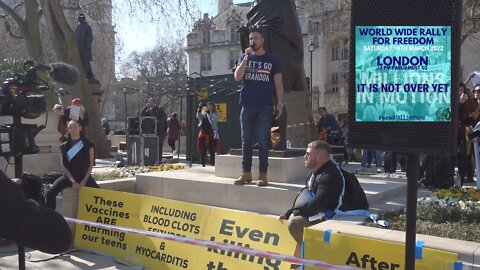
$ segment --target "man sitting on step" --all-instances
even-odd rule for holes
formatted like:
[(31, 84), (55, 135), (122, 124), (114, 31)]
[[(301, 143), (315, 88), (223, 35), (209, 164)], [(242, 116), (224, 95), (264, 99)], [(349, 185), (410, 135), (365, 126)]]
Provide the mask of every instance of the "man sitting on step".
[(364, 210), (356, 210), (352, 211), (352, 209), (368, 209), (369, 205), (364, 192), (355, 176), (352, 174), (339, 168), (337, 164), (330, 159), (330, 145), (324, 141), (314, 141), (309, 143), (305, 155), (305, 166), (312, 172), (306, 181), (306, 185), (297, 196), (291, 209), (279, 217), (281, 220), (288, 220), (288, 227), (289, 231), (298, 244), (295, 253), (297, 257), (300, 255), (300, 246), (303, 240), (303, 231), (305, 227), (311, 226), (332, 218), (337, 214), (354, 215), (366, 215), (368, 211)]

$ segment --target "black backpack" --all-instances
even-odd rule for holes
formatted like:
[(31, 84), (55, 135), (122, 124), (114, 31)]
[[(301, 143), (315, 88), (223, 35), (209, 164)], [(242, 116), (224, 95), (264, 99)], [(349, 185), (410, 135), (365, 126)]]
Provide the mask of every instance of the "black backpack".
[(357, 177), (352, 173), (341, 168), (339, 168), (345, 179), (345, 191), (343, 199), (343, 203), (339, 210), (344, 211), (364, 209), (369, 209), (369, 204), (365, 193), (359, 182)]

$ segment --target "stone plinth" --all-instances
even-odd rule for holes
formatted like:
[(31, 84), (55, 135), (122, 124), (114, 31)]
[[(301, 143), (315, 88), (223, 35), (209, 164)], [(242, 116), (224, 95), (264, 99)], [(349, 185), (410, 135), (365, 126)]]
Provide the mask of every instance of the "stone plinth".
[[(280, 215), (290, 208), (298, 192), (305, 186), (304, 181), (298, 184), (270, 181), (267, 187), (256, 187), (256, 180), (250, 184), (237, 186), (233, 184), (234, 179), (214, 176), (215, 167), (209, 166), (203, 167), (199, 165), (195, 165), (187, 170), (177, 170), (157, 172), (136, 175), (136, 193), (193, 203), (247, 211), (265, 214)], [(406, 192), (406, 180), (385, 179), (379, 177), (363, 177), (359, 178), (360, 183), (365, 192), (370, 205), (387, 197), (394, 197)]]
[[(273, 182), (290, 183), (296, 183), (303, 184), (309, 173), (304, 164), (304, 157), (303, 156), (289, 157), (274, 157), (270, 156), (268, 161), (269, 165), (268, 170), (268, 179)], [(236, 178), (242, 173), (241, 162), (242, 164), (242, 155), (217, 155), (215, 161), (215, 177)], [(258, 179), (259, 175), (259, 161), (258, 156), (254, 156), (252, 161), (252, 172), (254, 180)]]
[(107, 139), (111, 141), (111, 146), (114, 147), (120, 148), (120, 143), (122, 142), (126, 142), (126, 135), (107, 135)]
[(193, 169), (142, 174), (136, 175), (136, 183), (137, 193), (187, 202), (239, 210), (256, 212), (256, 213), (280, 215), (290, 208), (293, 200), (303, 185), (299, 185), (286, 183), (271, 183), (265, 187), (258, 187), (254, 184), (239, 186), (233, 185), (233, 179), (217, 177), (213, 176), (213, 167), (205, 167), (204, 170), (191, 170)]
[(99, 84), (88, 84), (88, 88), (92, 96), (95, 105), (98, 112), (100, 112), (100, 106), (101, 98), (104, 92), (101, 88), (101, 85)]
[[(269, 153), (269, 157), (297, 157), (302, 156), (302, 158), (305, 154), (306, 149), (302, 148), (290, 148), (292, 149), (280, 150), (270, 150)], [(230, 149), (229, 152), (230, 155), (235, 155), (242, 156), (242, 149)], [(257, 156), (258, 158), (258, 153), (259, 153), (257, 149), (253, 149), (253, 156)]]
[[(71, 188), (65, 188), (58, 196), (57, 194), (56, 203), (56, 208), (55, 210), (65, 217), (76, 218), (77, 216), (78, 194), (79, 193), (75, 191)], [(75, 235), (75, 224), (69, 222), (69, 226), (71, 230), (73, 235)]]

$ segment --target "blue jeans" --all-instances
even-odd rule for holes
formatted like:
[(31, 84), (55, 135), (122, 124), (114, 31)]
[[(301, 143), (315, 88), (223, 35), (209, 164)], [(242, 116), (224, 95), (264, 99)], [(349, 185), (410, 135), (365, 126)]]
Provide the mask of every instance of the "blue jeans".
[(259, 173), (266, 173), (268, 168), (268, 163), (269, 145), (268, 140), (272, 121), (273, 105), (242, 105), (242, 109), (240, 115), (241, 128), (242, 146), (242, 153), (243, 157), (242, 164), (242, 168), (243, 172), (251, 172), (253, 148), (252, 142), (254, 130), (256, 129), (259, 148)]
[(372, 160), (372, 151), (370, 150), (362, 149), (362, 156), (361, 163), (361, 167), (366, 167), (367, 163), (370, 164)]
[(379, 167), (381, 167), (383, 165), (384, 161), (384, 155), (382, 151), (375, 151), (376, 166)]

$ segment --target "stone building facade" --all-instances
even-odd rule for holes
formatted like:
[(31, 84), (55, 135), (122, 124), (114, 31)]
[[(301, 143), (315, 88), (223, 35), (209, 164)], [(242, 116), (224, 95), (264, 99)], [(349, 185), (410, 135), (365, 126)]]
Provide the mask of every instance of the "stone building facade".
[(218, 0), (218, 14), (212, 18), (208, 14), (204, 14), (203, 18), (196, 22), (192, 31), (187, 36), (188, 70), (189, 74), (196, 72), (205, 76), (213, 76), (229, 74), (234, 66), (241, 53), (239, 36), (235, 29), (246, 22), (246, 14), (250, 8), (250, 3), (244, 4), (233, 4), (232, 0)]

